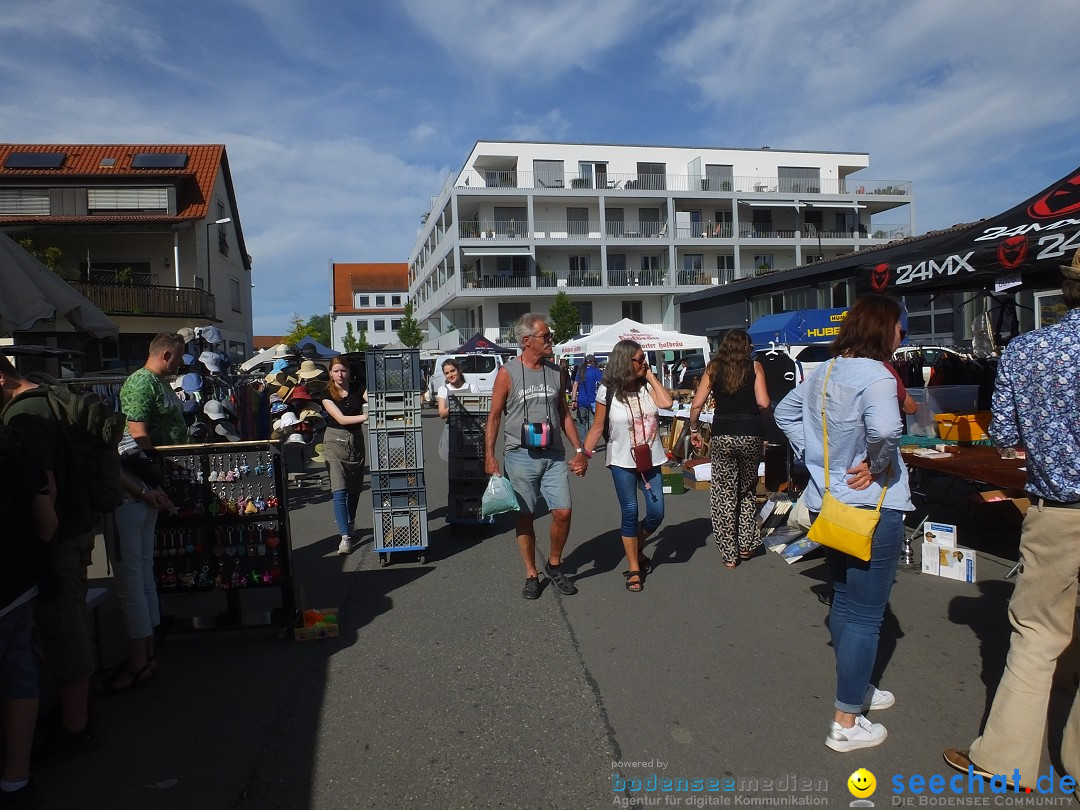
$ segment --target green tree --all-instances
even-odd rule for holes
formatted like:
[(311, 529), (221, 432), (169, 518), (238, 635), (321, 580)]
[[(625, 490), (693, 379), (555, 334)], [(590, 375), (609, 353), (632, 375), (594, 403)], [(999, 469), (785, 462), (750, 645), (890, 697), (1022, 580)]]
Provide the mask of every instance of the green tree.
[(47, 247), (41, 250), (32, 238), (24, 238), (17, 243), (26, 251), (59, 276), (67, 280), (78, 280), (77, 272), (69, 271), (63, 264), (62, 250), (57, 247)]
[(423, 335), (416, 320), (413, 316), (413, 307), (411, 301), (406, 301), (404, 308), (404, 314), (399, 327), (397, 331), (398, 339), (401, 343), (410, 348), (417, 348), (423, 340)]
[(555, 296), (553, 303), (549, 311), (550, 318), (552, 323), (553, 339), (556, 344), (564, 342), (578, 333), (580, 322), (580, 317), (577, 309), (565, 291), (559, 291)]
[(369, 347), (366, 327), (361, 327), (359, 339), (357, 343), (357, 351), (366, 351)]
[(309, 325), (304, 322), (298, 314), (294, 314), (290, 320), (290, 330), (283, 338), (283, 342), (291, 346), (295, 345), (305, 337), (311, 337), (317, 340), (318, 338), (316, 333)]
[(314, 315), (309, 318), (306, 325), (312, 330), (309, 334), (316, 340), (326, 346), (330, 346), (331, 342), (331, 326), (330, 315), (328, 314)]
[(359, 344), (353, 330), (352, 322), (347, 321), (345, 334), (342, 340), (343, 347), (345, 352), (355, 352), (359, 350)]

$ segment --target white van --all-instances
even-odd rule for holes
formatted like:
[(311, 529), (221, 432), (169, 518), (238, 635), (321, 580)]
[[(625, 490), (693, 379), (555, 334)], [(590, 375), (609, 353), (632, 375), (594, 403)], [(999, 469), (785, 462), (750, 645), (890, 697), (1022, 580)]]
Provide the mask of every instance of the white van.
[(473, 353), (475, 354), (454, 354), (440, 355), (436, 360), (435, 368), (429, 379), (425, 399), (432, 407), (436, 406), (436, 396), (439, 388), (446, 382), (442, 369), (444, 361), (453, 359), (457, 362), (467, 382), (475, 384), (481, 394), (491, 394), (498, 370), (510, 355)]

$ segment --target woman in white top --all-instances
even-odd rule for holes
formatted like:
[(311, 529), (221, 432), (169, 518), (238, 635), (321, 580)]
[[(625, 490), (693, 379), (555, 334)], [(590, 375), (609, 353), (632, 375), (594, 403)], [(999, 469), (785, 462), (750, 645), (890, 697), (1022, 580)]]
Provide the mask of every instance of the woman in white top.
[(481, 390), (473, 383), (467, 382), (456, 360), (448, 359), (442, 364), (442, 369), (445, 379), (445, 384), (438, 389), (437, 396), (437, 402), (439, 413), (442, 419), (447, 420), (449, 413), (448, 396), (454, 394), (479, 394)]
[[(667, 459), (658, 434), (658, 410), (672, 407), (672, 397), (655, 376), (640, 345), (636, 341), (622, 340), (614, 346), (606, 365), (602, 382), (597, 391), (595, 420), (584, 442), (584, 454), (591, 456), (602, 435), (607, 441), (606, 449), (607, 465), (611, 472), (622, 515), (620, 535), (630, 569), (624, 572), (627, 591), (640, 592), (652, 562), (642, 552), (643, 543), (660, 525), (664, 517), (664, 498), (660, 465)], [(646, 508), (645, 519), (638, 525), (638, 488), (644, 494)]]

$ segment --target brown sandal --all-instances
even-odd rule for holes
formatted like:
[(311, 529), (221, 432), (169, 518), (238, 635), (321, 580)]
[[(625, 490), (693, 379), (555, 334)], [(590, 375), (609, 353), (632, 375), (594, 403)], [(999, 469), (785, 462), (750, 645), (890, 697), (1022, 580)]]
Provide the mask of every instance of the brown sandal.
[[(622, 573), (626, 579), (625, 588), (629, 591), (635, 593), (639, 593), (643, 590), (644, 584), (644, 574), (640, 571), (626, 571)], [(636, 581), (631, 581), (635, 579), (636, 577)]]

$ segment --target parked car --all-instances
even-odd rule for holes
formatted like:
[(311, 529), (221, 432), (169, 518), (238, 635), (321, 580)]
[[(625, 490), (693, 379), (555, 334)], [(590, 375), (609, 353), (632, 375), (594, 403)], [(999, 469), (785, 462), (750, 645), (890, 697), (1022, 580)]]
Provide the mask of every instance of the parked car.
[(670, 388), (682, 390), (695, 390), (704, 374), (707, 362), (704, 354), (700, 352), (695, 352), (683, 356), (672, 364), (670, 369), (672, 382)]
[(917, 353), (922, 351), (922, 367), (923, 385), (928, 384), (933, 366), (945, 356), (951, 356), (961, 360), (969, 359), (969, 355), (956, 347), (932, 346), (911, 346), (901, 346), (894, 354), (894, 359), (901, 360), (907, 360)]

